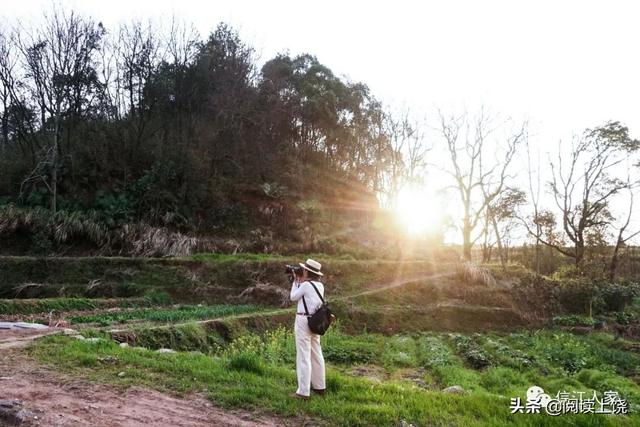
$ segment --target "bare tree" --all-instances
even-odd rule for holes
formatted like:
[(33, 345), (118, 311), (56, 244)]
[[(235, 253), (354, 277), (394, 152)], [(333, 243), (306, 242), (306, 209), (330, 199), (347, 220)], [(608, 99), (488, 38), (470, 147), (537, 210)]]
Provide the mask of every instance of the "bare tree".
[(626, 236), (625, 234), (630, 224), (634, 210), (634, 193), (633, 191), (634, 185), (630, 183), (626, 188), (628, 192), (628, 201), (629, 199), (627, 214), (622, 225), (618, 228), (616, 242), (614, 246), (613, 251), (608, 268), (608, 278), (613, 281), (616, 276), (620, 258), (620, 251), (626, 244), (630, 240), (640, 234), (640, 230), (629, 232)]
[(487, 137), (496, 130), (490, 127), (494, 124), (482, 111), (474, 123), (470, 122), (466, 114), (460, 117), (454, 117), (447, 119), (440, 113), (441, 131), (446, 142), (451, 161), (452, 171), (446, 171), (455, 179), (455, 187), (459, 194), (463, 209), (462, 223), (461, 228), (463, 240), (463, 255), (466, 260), (471, 260), (471, 248), (480, 236), (473, 239), (472, 234), (485, 214), (488, 207), (504, 189), (508, 178), (508, 170), (517, 148), (524, 136), (526, 124), (506, 138), (498, 147), (504, 150), (495, 150), (495, 158), (491, 161), (487, 161), (487, 154), (488, 148), (486, 144)]
[(541, 238), (543, 234), (542, 224), (540, 220), (540, 200), (541, 182), (540, 163), (539, 150), (537, 153), (535, 167), (535, 171), (531, 158), (531, 152), (528, 137), (526, 141), (527, 169), (529, 197), (533, 210), (533, 236), (535, 240), (535, 271), (540, 274), (541, 250)]
[(2, 126), (2, 138), (6, 147), (9, 141), (18, 145), (26, 159), (30, 159), (32, 166), (38, 162), (37, 155), (40, 146), (37, 136), (37, 125), (33, 105), (29, 100), (29, 94), (24, 85), (20, 80), (22, 70), (20, 66), (19, 53), (16, 47), (16, 32), (4, 32), (0, 37), (0, 85), (2, 92), (3, 113), (1, 122)]
[(119, 74), (118, 79), (118, 87), (124, 90), (123, 95), (118, 98), (123, 104), (120, 108), (128, 113), (132, 127), (133, 141), (137, 151), (140, 147), (149, 123), (149, 115), (151, 108), (150, 102), (145, 95), (145, 85), (150, 79), (159, 64), (164, 58), (165, 52), (154, 27), (150, 23), (144, 27), (141, 22), (137, 21), (127, 25), (122, 25), (119, 32), (117, 57)]
[(11, 101), (10, 86), (13, 86), (12, 77), (13, 64), (11, 62), (11, 57), (10, 44), (1, 27), (0, 30), (0, 106), (2, 109), (0, 112), (0, 151), (7, 146), (9, 138), (9, 131), (8, 127), (9, 117), (9, 110)]
[(516, 211), (519, 206), (525, 203), (526, 197), (523, 191), (519, 189), (510, 187), (505, 187), (498, 195), (487, 207), (485, 216), (492, 229), (495, 239), (502, 268), (505, 269), (508, 259), (508, 243), (511, 232), (515, 226), (514, 220), (516, 219)]
[(392, 202), (404, 185), (418, 179), (419, 172), (426, 166), (426, 157), (431, 148), (426, 142), (426, 136), (420, 123), (412, 118), (409, 111), (405, 111), (396, 116), (388, 113), (385, 117), (385, 133), (388, 137), (389, 161), (385, 190), (388, 201)]
[(22, 58), (23, 82), (31, 96), (36, 102), (40, 115), (41, 134), (45, 137), (45, 143), (41, 146), (42, 153), (36, 166), (23, 182), (23, 186), (35, 181), (44, 183), (51, 196), (51, 211), (55, 213), (57, 209), (61, 141), (64, 121), (70, 117), (80, 115), (91, 95), (89, 88), (95, 85), (95, 73), (93, 67), (93, 55), (98, 43), (105, 31), (101, 26), (80, 17), (73, 12), (62, 12), (55, 8), (50, 16), (46, 15), (42, 26), (29, 31), (23, 27), (16, 34), (16, 43)]
[(629, 137), (627, 128), (616, 122), (610, 122), (603, 126), (586, 132), (576, 145), (572, 145), (568, 163), (564, 161), (560, 150), (556, 162), (550, 160), (552, 170), (551, 193), (556, 205), (560, 211), (562, 220), (562, 230), (565, 236), (571, 243), (571, 247), (541, 239), (543, 243), (554, 248), (559, 252), (573, 259), (576, 265), (580, 265), (585, 256), (586, 238), (589, 232), (593, 229), (610, 224), (610, 215), (607, 210), (610, 198), (621, 190), (628, 187), (628, 183), (612, 176), (610, 172), (624, 160), (623, 153), (637, 148), (638, 142)]

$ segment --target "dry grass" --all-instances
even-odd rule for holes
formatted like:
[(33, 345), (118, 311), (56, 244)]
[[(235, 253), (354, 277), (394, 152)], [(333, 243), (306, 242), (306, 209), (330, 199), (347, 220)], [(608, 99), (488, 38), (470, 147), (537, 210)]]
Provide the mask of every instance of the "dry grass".
[(0, 207), (0, 235), (8, 235), (23, 229), (32, 233), (43, 232), (48, 235), (58, 243), (65, 243), (76, 237), (84, 237), (100, 246), (106, 244), (109, 239), (109, 231), (99, 220), (95, 212), (75, 212), (59, 211), (53, 215), (47, 210), (39, 207), (33, 208), (20, 208), (11, 204)]
[(17, 297), (24, 291), (28, 289), (37, 288), (42, 288), (43, 284), (33, 283), (25, 283), (14, 287), (15, 295), (15, 297)]
[(129, 248), (131, 253), (137, 256), (153, 257), (172, 256), (185, 256), (193, 254), (198, 245), (198, 238), (188, 236), (178, 232), (173, 232), (163, 227), (152, 227), (143, 223), (124, 225), (118, 232), (118, 238), (122, 242)]
[(464, 261), (456, 266), (456, 274), (459, 280), (464, 283), (469, 285), (496, 286), (496, 281), (491, 272), (486, 268), (468, 261)]
[(0, 236), (13, 234), (21, 230), (34, 234), (40, 233), (48, 236), (51, 241), (60, 244), (70, 243), (77, 239), (85, 239), (93, 243), (102, 250), (109, 252), (113, 250), (139, 256), (152, 257), (175, 256), (187, 256), (197, 252), (205, 245), (196, 238), (172, 231), (164, 227), (153, 227), (143, 223), (127, 224), (113, 231), (102, 221), (95, 211), (75, 212), (60, 211), (53, 215), (46, 209), (38, 207), (34, 208), (22, 208), (10, 204), (0, 207)]
[(96, 213), (92, 212), (87, 213), (59, 211), (53, 217), (49, 225), (51, 227), (55, 241), (62, 243), (69, 241), (75, 236), (80, 236), (85, 237), (100, 247), (109, 241), (109, 231), (99, 220)]
[(48, 211), (41, 208), (27, 209), (21, 209), (12, 204), (11, 204), (0, 207), (0, 235), (7, 235), (15, 232), (22, 228), (33, 229), (41, 226), (47, 223)]

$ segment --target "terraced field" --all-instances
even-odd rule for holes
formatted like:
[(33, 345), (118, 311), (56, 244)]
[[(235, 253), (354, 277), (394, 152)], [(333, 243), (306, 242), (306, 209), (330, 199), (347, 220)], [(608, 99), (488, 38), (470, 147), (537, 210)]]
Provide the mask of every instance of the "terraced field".
[[(371, 263), (342, 260), (333, 262), (333, 274), (327, 278), (327, 293), (339, 319), (322, 341), (328, 368), (328, 395), (305, 402), (290, 399), (287, 394), (295, 389), (295, 347), (292, 333), (293, 313), (286, 299), (289, 290), (278, 259), (204, 259), (185, 260), (106, 260), (103, 266), (94, 260), (62, 259), (67, 268), (53, 267), (50, 274), (30, 273), (43, 265), (41, 259), (0, 259), (6, 273), (0, 294), (11, 297), (0, 301), (0, 321), (26, 320), (51, 325), (50, 336), (38, 339), (0, 363), (4, 369), (20, 371), (17, 360), (29, 361), (29, 373), (36, 366), (52, 378), (52, 386), (63, 387), (72, 377), (81, 389), (100, 387), (126, 391), (139, 386), (180, 400), (180, 396), (207, 400), (223, 412), (244, 411), (240, 418), (263, 425), (463, 425), (638, 425), (640, 405), (640, 342), (618, 339), (606, 331), (577, 335), (562, 330), (542, 328), (548, 320), (531, 318), (511, 295), (509, 280), (498, 280), (494, 285), (464, 284), (446, 263), (436, 268), (430, 263)], [(615, 389), (629, 402), (630, 415), (581, 415), (511, 414), (510, 398), (526, 398), (527, 389), (535, 384), (551, 394), (560, 391), (602, 392)], [(72, 417), (69, 412), (32, 399), (33, 408), (43, 408), (42, 416)], [(90, 409), (84, 421), (98, 417)]]

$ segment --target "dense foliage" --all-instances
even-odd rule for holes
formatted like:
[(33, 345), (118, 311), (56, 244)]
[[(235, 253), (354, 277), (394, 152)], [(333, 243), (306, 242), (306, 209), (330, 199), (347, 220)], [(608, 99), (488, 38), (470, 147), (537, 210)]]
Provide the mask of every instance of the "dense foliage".
[(343, 80), (311, 55), (277, 55), (259, 68), (256, 54), (233, 29), (222, 23), (204, 40), (188, 28), (174, 23), (167, 31), (133, 22), (115, 31), (72, 12), (54, 11), (39, 28), (0, 29), (0, 203), (90, 215), (109, 228), (139, 222), (155, 226), (202, 233), (215, 233), (258, 226), (293, 235), (312, 231), (307, 228), (312, 222), (325, 225), (357, 217), (362, 224), (362, 212), (377, 209), (376, 193), (381, 191), (394, 153), (384, 129), (385, 113), (366, 85)]

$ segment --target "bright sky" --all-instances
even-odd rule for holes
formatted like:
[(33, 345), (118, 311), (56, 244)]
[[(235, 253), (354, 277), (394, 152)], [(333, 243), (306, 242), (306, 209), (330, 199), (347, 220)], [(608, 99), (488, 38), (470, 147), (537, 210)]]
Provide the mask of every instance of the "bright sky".
[[(325, 0), (321, 2), (225, 0), (210, 1), (174, 0), (69, 0), (62, 3), (102, 21), (108, 28), (133, 18), (169, 19), (174, 15), (187, 22), (192, 22), (204, 37), (221, 21), (231, 24), (259, 52), (262, 63), (283, 50), (295, 54), (309, 52), (340, 75), (368, 84), (374, 94), (388, 105), (410, 109), (435, 123), (437, 108), (452, 112), (466, 109), (473, 112), (481, 105), (518, 120), (529, 119), (531, 142), (543, 152), (556, 150), (560, 138), (567, 142), (572, 135), (611, 119), (626, 123), (635, 137), (640, 136), (640, 73), (638, 3), (631, 1), (551, 1), (475, 0), (419, 1), (345, 1)], [(10, 23), (20, 19), (36, 19), (52, 5), (50, 0), (3, 1), (0, 16)]]

